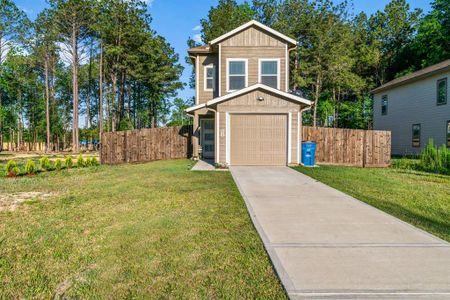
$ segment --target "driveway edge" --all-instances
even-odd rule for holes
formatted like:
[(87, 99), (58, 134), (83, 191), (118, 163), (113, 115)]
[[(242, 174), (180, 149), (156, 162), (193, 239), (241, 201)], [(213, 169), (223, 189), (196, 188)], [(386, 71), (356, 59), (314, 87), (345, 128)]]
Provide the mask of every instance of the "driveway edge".
[(237, 187), (240, 193), (243, 198), (245, 203), (252, 222), (262, 241), (265, 249), (268, 255), (274, 269), (279, 279), (289, 298), (292, 298), (291, 292), (295, 290), (293, 283), (290, 278), (287, 272), (282, 265), (276, 253), (264, 231), (262, 227), (256, 218), (254, 211), (245, 193), (236, 179), (232, 167), (230, 167), (230, 172)]

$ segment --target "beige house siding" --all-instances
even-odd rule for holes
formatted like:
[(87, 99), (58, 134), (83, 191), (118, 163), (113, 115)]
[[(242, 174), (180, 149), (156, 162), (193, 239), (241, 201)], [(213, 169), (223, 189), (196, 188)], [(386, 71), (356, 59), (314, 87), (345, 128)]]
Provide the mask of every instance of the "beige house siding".
[[(379, 130), (388, 130), (392, 132), (392, 153), (396, 155), (417, 154), (422, 150), (429, 138), (433, 138), (437, 145), (446, 144), (446, 129), (447, 121), (450, 121), (450, 72), (446, 71), (439, 74), (387, 90), (378, 93), (374, 95), (374, 106), (373, 110), (374, 120), (374, 129)], [(437, 85), (437, 80), (447, 77), (447, 104), (441, 105), (436, 105)], [(412, 124), (421, 124), (421, 148), (412, 147)], [(383, 95), (388, 95), (388, 106), (387, 115), (381, 115), (381, 99)]]
[[(218, 140), (218, 159), (215, 160), (221, 164), (227, 164), (227, 135), (229, 132), (230, 128), (227, 129), (227, 117), (229, 122), (231, 121), (231, 115), (236, 114), (285, 114), (287, 119), (291, 121), (290, 127), (288, 123), (286, 130), (290, 130), (290, 164), (298, 164), (298, 134), (300, 129), (298, 126), (298, 113), (300, 109), (300, 105), (289, 100), (283, 99), (276, 95), (261, 91), (254, 91), (249, 93), (224, 102), (217, 105), (217, 110), (219, 113), (219, 126), (218, 130), (219, 135)], [(258, 101), (257, 97), (263, 97), (265, 101)], [(230, 152), (230, 145), (228, 145), (228, 149)]]
[(221, 96), (229, 93), (227, 90), (227, 59), (238, 59), (240, 58), (248, 60), (248, 87), (259, 82), (259, 59), (279, 59), (280, 90), (286, 91), (286, 74), (287, 70), (286, 59), (288, 55), (288, 50), (287, 43), (274, 36), (255, 27), (251, 27), (227, 39), (220, 43), (220, 74)]
[(286, 42), (282, 40), (278, 37), (271, 34), (259, 28), (252, 26), (247, 29), (240, 32), (230, 37), (222, 42), (222, 46), (227, 47), (246, 47), (250, 46), (265, 47), (285, 47)]
[[(196, 82), (196, 86), (198, 97), (197, 104), (201, 104), (206, 102), (218, 96), (218, 91), (217, 84), (218, 76), (217, 71), (218, 73), (217, 62), (217, 54), (211, 54), (205, 55), (201, 54), (203, 55), (198, 55), (199, 59), (198, 68), (199, 66), (197, 77), (198, 81)], [(205, 67), (211, 65), (215, 65), (216, 75), (215, 77), (216, 81), (216, 87), (215, 91), (205, 91)]]

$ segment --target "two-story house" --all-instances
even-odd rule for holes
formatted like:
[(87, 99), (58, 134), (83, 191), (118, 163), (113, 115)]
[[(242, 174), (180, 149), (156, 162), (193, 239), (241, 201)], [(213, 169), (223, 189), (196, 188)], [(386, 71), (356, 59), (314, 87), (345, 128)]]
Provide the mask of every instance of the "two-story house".
[(450, 74), (450, 59), (399, 78), (393, 80), (373, 90), (374, 100), (373, 114), (374, 130), (388, 130), (392, 132), (392, 153), (398, 155), (418, 155), (429, 139), (433, 139), (437, 146), (446, 145), (450, 148), (450, 103), (448, 103), (449, 87), (448, 82)]
[(193, 143), (193, 158), (201, 157), (214, 160), (217, 164), (226, 166), (235, 165), (287, 165), (300, 163), (302, 111), (310, 107), (312, 102), (289, 92), (289, 53), (297, 47), (295, 40), (256, 21), (251, 21), (211, 41), (207, 45), (189, 49), (188, 53), (194, 65), (196, 88), (195, 105), (185, 111), (193, 117), (194, 130)]

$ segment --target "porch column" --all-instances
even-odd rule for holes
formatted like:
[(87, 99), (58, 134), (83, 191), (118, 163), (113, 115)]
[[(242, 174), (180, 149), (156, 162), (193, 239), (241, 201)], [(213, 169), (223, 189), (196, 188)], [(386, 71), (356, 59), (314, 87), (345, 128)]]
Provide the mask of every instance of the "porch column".
[(193, 125), (192, 148), (193, 152), (192, 155), (194, 159), (198, 159), (199, 157), (199, 146), (198, 148), (199, 142), (199, 116), (197, 112), (195, 112), (193, 119)]

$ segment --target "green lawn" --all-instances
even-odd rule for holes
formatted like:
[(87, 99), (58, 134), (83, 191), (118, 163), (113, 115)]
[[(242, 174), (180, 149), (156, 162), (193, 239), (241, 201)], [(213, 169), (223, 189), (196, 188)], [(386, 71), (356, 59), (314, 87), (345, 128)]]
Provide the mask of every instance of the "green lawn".
[(191, 162), (186, 160), (162, 161), (138, 165), (104, 166), (94, 168), (45, 173), (33, 177), (11, 178), (0, 178), (0, 194), (37, 191), (57, 193), (52, 198), (29, 201), (10, 212), (0, 212), (0, 299), (33, 298), (49, 299), (52, 295), (79, 298), (117, 299), (126, 298), (261, 298), (282, 299), (286, 296), (272, 268), (267, 255), (246, 211), (245, 205), (229, 173), (225, 172), (190, 172)]
[(295, 169), (341, 191), (414, 225), (438, 236), (450, 242), (450, 176), (439, 175), (417, 171), (389, 168), (380, 169), (372, 168), (359, 168), (332, 166), (321, 166), (317, 168), (295, 167)]

